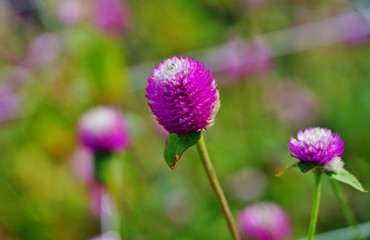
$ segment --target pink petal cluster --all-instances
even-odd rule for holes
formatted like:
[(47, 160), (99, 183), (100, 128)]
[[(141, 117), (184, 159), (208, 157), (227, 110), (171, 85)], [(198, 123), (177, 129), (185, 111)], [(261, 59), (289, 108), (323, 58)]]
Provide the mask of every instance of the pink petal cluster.
[(101, 151), (116, 151), (124, 149), (128, 147), (130, 139), (126, 122), (121, 112), (117, 111), (110, 107), (98, 107), (89, 111), (82, 116), (79, 123), (79, 127), (78, 131), (81, 143), (88, 148), (94, 152)]
[(287, 239), (291, 236), (291, 231), (290, 222), (288, 216), (282, 208), (275, 204), (271, 202), (263, 202), (259, 203), (253, 204), (245, 208), (239, 213), (238, 218), (238, 223), (242, 234), (246, 239), (257, 240), (282, 240)]

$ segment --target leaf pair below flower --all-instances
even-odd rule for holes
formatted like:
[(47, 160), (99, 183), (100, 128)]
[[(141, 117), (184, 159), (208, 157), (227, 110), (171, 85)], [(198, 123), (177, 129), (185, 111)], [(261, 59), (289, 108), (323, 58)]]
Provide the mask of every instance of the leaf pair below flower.
[(292, 168), (298, 167), (302, 173), (306, 173), (314, 169), (319, 168), (330, 178), (347, 184), (358, 190), (362, 192), (367, 192), (362, 186), (358, 179), (346, 170), (342, 168), (337, 171), (329, 171), (324, 169), (323, 166), (311, 163), (300, 161), (288, 166), (274, 176), (279, 176), (283, 175), (286, 171)]

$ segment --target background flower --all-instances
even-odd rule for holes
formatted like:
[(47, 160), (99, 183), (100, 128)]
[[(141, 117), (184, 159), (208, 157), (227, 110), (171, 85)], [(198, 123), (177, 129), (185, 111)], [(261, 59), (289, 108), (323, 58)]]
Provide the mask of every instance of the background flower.
[(246, 239), (257, 240), (280, 240), (287, 239), (291, 236), (290, 221), (288, 216), (282, 208), (275, 204), (271, 202), (263, 202), (259, 203), (253, 204), (245, 208), (239, 213), (238, 217), (238, 221), (241, 231), (243, 235)]
[(93, 151), (115, 151), (120, 150), (126, 148), (129, 144), (129, 135), (125, 120), (122, 115), (123, 114), (109, 107), (98, 107), (89, 111), (82, 116), (79, 125), (79, 136), (82, 144)]

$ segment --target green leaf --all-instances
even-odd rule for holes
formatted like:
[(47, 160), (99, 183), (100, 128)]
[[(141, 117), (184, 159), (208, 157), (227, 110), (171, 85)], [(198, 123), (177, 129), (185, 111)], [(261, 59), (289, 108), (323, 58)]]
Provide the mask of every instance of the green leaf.
[(296, 162), (292, 164), (287, 166), (283, 169), (274, 175), (277, 177), (279, 177), (283, 175), (283, 173), (284, 175), (286, 171), (292, 168), (298, 167), (297, 166), (298, 162)]
[(358, 181), (356, 177), (343, 168), (335, 172), (327, 171), (326, 170), (326, 175), (327, 175), (332, 179), (345, 183), (349, 185), (362, 192), (367, 192), (362, 186), (360, 182)]
[(305, 162), (298, 162), (297, 165), (299, 169), (300, 169), (302, 173), (306, 173), (312, 170), (317, 167), (321, 167), (318, 165), (313, 163)]
[(168, 135), (164, 152), (164, 157), (167, 163), (172, 170), (176, 168), (176, 166), (182, 155), (187, 149), (195, 144), (199, 141), (201, 134), (201, 132), (188, 132), (190, 133), (178, 134), (174, 133)]

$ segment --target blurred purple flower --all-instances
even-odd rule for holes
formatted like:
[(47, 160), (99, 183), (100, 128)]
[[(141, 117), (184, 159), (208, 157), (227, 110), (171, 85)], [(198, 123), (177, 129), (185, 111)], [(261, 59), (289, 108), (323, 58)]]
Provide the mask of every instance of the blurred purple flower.
[(13, 67), (8, 69), (1, 75), (0, 90), (0, 123), (5, 122), (16, 119), (25, 113), (26, 111), (23, 105), (24, 103), (24, 98), (23, 94), (19, 92), (19, 88), (20, 88), (23, 81), (27, 81), (29, 78), (29, 73), (26, 69), (19, 67)]
[(225, 73), (233, 80), (237, 80), (244, 76), (253, 75), (261, 75), (269, 72), (272, 68), (273, 63), (273, 59), (272, 53), (270, 48), (264, 39), (259, 38), (254, 41), (249, 43), (238, 40), (233, 41), (225, 50), (222, 55), (222, 63), (225, 69)]
[(12, 94), (8, 95), (0, 96), (0, 123), (12, 120), (18, 117), (21, 113), (21, 111), (23, 103), (23, 95), (19, 94)]
[(192, 213), (193, 215), (193, 210), (191, 202), (191, 198), (187, 195), (185, 191), (181, 190), (171, 192), (167, 197), (166, 195), (165, 204), (165, 211), (170, 220), (176, 224), (181, 225), (186, 223), (190, 220)]
[(309, 124), (314, 120), (317, 115), (319, 108), (317, 101), (314, 95), (308, 90), (290, 82), (283, 82), (285, 83), (280, 83), (276, 86), (272, 86), (271, 89), (266, 92), (265, 99), (266, 106), (276, 115), (279, 120), (290, 125), (298, 127)]
[(123, 29), (127, 23), (128, 15), (127, 8), (122, 1), (118, 0), (96, 0), (95, 21), (97, 26), (102, 30), (109, 33), (114, 34), (120, 34)]
[(290, 222), (288, 216), (282, 208), (275, 204), (271, 202), (263, 202), (261, 203), (253, 204), (245, 208), (239, 213), (238, 217), (238, 221), (240, 229), (244, 237), (248, 239), (257, 240), (279, 240), (288, 239), (291, 234)]
[(106, 191), (104, 185), (94, 180), (90, 180), (92, 181), (89, 181), (87, 186), (89, 195), (90, 207), (92, 211), (96, 217), (100, 218), (102, 214), (102, 198)]
[(219, 96), (214, 77), (204, 66), (201, 62), (188, 57), (172, 57), (165, 60), (155, 67), (152, 73), (149, 77), (146, 89), (148, 102), (152, 112), (156, 117), (159, 123), (170, 133), (182, 133), (205, 130), (209, 126), (213, 124), (215, 116), (220, 106)]
[(60, 22), (65, 25), (69, 26), (74, 24), (78, 22), (83, 18), (84, 12), (84, 7), (81, 1), (79, 0), (64, 0), (59, 3), (57, 10), (57, 16)]
[(97, 107), (84, 114), (81, 118), (79, 123), (79, 127), (78, 131), (81, 143), (86, 147), (90, 149), (94, 152), (101, 151), (115, 151), (127, 148), (130, 142), (130, 138), (126, 122), (121, 112), (109, 107)]
[(232, 195), (239, 200), (246, 201), (253, 200), (261, 196), (266, 190), (267, 180), (264, 174), (260, 170), (251, 168), (242, 169), (233, 174), (228, 184)]
[(370, 38), (370, 22), (369, 22), (362, 16), (358, 16), (352, 19), (344, 25), (343, 32), (343, 40), (346, 44), (351, 45), (355, 45), (363, 43), (368, 42)]
[(82, 181), (87, 182), (93, 179), (93, 156), (92, 152), (88, 149), (84, 147), (81, 147), (75, 151), (71, 157), (71, 166), (78, 178), (80, 178)]
[(30, 44), (27, 51), (26, 60), (26, 65), (30, 67), (41, 67), (52, 62), (59, 54), (61, 51), (61, 45), (62, 45), (60, 37), (54, 34), (50, 33), (45, 33), (35, 38)]
[(320, 165), (331, 164), (337, 165), (341, 163), (338, 162), (338, 158), (344, 151), (344, 143), (338, 134), (330, 132), (331, 130), (324, 128), (314, 127), (316, 128), (309, 128), (303, 131), (298, 131), (297, 138), (298, 139), (291, 137), (288, 147), (292, 152), (291, 156), (303, 162), (308, 162)]

